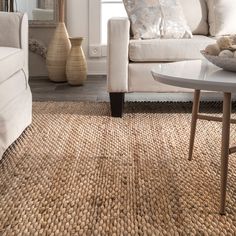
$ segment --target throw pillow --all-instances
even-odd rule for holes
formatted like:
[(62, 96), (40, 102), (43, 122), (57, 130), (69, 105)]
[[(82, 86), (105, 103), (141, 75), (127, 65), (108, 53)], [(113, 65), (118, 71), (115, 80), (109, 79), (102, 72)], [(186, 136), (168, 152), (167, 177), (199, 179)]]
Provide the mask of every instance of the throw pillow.
[(160, 5), (158, 0), (123, 0), (123, 2), (129, 18), (131, 22), (131, 26), (132, 32), (134, 39), (138, 39), (142, 38), (143, 39), (160, 38), (160, 34), (161, 14), (161, 10)]
[(209, 35), (208, 13), (208, 11), (207, 4), (205, 0), (179, 0), (183, 10), (187, 23), (189, 26), (192, 32), (192, 34), (199, 35)]
[(208, 7), (209, 11), (209, 16), (210, 34), (213, 36), (226, 35), (231, 34), (235, 34), (236, 32), (236, 23), (235, 25), (236, 19), (236, 1), (234, 0), (207, 0)]
[(191, 38), (192, 36), (191, 30), (187, 24), (184, 15), (182, 8), (179, 1), (177, 0), (159, 0), (161, 8), (162, 16), (161, 32), (161, 36), (164, 38)]
[(131, 27), (134, 39), (141, 39), (164, 38), (191, 38), (192, 36), (191, 31), (186, 22), (179, 0), (123, 0), (125, 8), (131, 22)]

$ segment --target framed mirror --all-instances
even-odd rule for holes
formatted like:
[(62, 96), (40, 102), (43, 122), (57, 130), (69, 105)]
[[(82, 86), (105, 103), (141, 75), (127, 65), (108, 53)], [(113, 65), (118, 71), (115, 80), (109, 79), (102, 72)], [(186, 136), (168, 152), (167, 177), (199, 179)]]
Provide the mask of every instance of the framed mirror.
[(29, 13), (28, 14), (30, 27), (55, 27), (58, 21), (58, 1), (56, 0), (0, 0), (0, 10), (3, 11), (25, 12)]

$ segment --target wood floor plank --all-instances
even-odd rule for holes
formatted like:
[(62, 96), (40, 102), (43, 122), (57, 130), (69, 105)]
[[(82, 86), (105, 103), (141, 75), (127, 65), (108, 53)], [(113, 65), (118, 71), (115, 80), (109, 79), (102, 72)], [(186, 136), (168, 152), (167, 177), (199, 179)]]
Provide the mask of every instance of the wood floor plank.
[(88, 76), (88, 78), (85, 82), (83, 86), (72, 86), (65, 82), (61, 83), (56, 83), (52, 82), (46, 77), (31, 77), (29, 81), (30, 86), (32, 91), (34, 101), (109, 101), (108, 94), (106, 90), (106, 76), (97, 75), (99, 76)]
[[(49, 80), (48, 77), (31, 77), (29, 81), (33, 96), (33, 101), (99, 101), (97, 102), (105, 101), (109, 101), (109, 95), (107, 91), (106, 79), (106, 75), (89, 75), (83, 86), (71, 86), (67, 83), (55, 83)], [(130, 93), (125, 95), (125, 101), (149, 101), (153, 102), (162, 101), (181, 101), (185, 102), (188, 101), (192, 101), (192, 92), (188, 93)], [(210, 96), (209, 93), (203, 93), (202, 100), (209, 101), (222, 101), (222, 94), (213, 93), (212, 92)], [(235, 102), (236, 98), (236, 94), (232, 98)]]

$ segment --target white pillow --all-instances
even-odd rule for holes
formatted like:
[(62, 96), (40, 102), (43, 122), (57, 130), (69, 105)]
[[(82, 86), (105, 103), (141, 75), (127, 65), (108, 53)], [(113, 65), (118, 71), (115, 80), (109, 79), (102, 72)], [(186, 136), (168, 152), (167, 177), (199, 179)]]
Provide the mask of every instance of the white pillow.
[[(208, 13), (208, 9), (207, 4), (205, 0), (180, 0), (180, 3), (182, 7), (187, 23), (189, 26), (192, 32), (192, 34), (199, 35), (209, 35)], [(193, 8), (194, 10), (194, 15), (193, 12)]]
[(188, 26), (180, 3), (179, 0), (159, 0), (161, 8), (162, 15), (161, 30), (161, 37), (164, 38), (178, 38), (176, 39), (183, 38), (191, 38), (192, 36), (191, 30), (189, 26)]
[(209, 17), (208, 15), (209, 20), (210, 30), (210, 34), (213, 36), (225, 35), (234, 34), (236, 33), (236, 0), (207, 0), (209, 12)]
[(191, 38), (192, 36), (191, 31), (186, 22), (182, 8), (178, 0), (123, 0), (125, 8), (131, 22), (131, 27), (134, 39), (141, 39), (164, 38)]

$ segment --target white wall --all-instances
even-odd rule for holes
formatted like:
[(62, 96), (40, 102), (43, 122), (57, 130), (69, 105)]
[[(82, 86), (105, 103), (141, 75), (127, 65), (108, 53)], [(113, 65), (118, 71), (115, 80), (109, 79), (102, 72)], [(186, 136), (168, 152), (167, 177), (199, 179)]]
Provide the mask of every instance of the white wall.
[[(68, 19), (66, 19), (68, 32), (71, 37), (84, 37), (85, 39), (83, 43), (83, 48), (87, 59), (88, 69), (88, 74), (106, 74), (106, 62), (104, 58), (88, 58), (88, 50), (89, 28), (89, 0), (67, 0), (67, 10), (66, 14)], [(29, 60), (30, 66), (30, 76), (47, 76), (47, 71), (45, 61), (39, 56), (30, 52), (30, 56)], [(35, 38), (41, 41), (47, 46), (50, 41), (54, 31), (54, 28), (43, 28), (30, 28), (29, 34), (31, 38)]]
[[(67, 3), (67, 26), (69, 34), (69, 35), (73, 37), (80, 36), (87, 38), (88, 38), (88, 11), (89, 9), (88, 0), (68, 0)], [(87, 43), (87, 39), (86, 42), (83, 44), (86, 45)]]
[(88, 68), (88, 73), (91, 74), (102, 74), (106, 73), (106, 69), (105, 60), (104, 58), (89, 58), (88, 55), (88, 50), (89, 28), (89, 1), (87, 0), (67, 0), (67, 26), (68, 32), (71, 37), (85, 37), (85, 39), (83, 43), (83, 47), (85, 54), (87, 58)]

